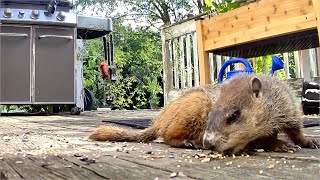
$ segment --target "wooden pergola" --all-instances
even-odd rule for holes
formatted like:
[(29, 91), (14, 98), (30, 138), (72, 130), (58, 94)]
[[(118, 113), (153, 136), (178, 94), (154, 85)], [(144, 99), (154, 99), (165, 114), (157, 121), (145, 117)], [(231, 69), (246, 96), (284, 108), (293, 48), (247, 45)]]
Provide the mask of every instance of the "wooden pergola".
[[(216, 54), (233, 57), (241, 57), (246, 58), (305, 49), (319, 47), (320, 39), (320, 0), (262, 0), (216, 16), (204, 19), (200, 19), (196, 21), (196, 27), (199, 59), (200, 83), (202, 85), (210, 83), (210, 75), (209, 52)], [(320, 63), (318, 59), (317, 63), (319, 67)]]

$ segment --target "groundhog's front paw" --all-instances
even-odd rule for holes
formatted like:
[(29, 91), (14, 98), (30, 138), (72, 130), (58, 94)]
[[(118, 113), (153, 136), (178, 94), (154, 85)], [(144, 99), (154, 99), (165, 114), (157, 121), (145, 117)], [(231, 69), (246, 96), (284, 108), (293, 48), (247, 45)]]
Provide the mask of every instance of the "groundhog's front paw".
[(304, 148), (319, 149), (320, 148), (320, 144), (319, 141), (318, 141), (314, 139), (306, 139), (303, 145)]
[(270, 143), (268, 149), (266, 150), (277, 152), (288, 152), (289, 150), (294, 152), (298, 150), (299, 148), (300, 150), (300, 146), (295, 145), (291, 143), (277, 139), (274, 140), (274, 141)]

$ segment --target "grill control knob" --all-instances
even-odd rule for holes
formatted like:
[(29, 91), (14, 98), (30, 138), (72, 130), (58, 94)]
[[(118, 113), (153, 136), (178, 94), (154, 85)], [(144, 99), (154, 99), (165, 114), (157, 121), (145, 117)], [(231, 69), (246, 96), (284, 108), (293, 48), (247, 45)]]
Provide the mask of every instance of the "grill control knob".
[(64, 12), (60, 11), (57, 16), (57, 18), (56, 16), (57, 20), (62, 21), (64, 21), (66, 16), (66, 14)]
[(33, 10), (30, 16), (32, 19), (38, 19), (39, 17), (39, 11), (37, 10)]
[(12, 16), (12, 12), (10, 8), (6, 8), (4, 11), (3, 16), (5, 18), (10, 18)]
[(18, 16), (19, 18), (23, 18), (25, 13), (23, 10), (20, 10)]

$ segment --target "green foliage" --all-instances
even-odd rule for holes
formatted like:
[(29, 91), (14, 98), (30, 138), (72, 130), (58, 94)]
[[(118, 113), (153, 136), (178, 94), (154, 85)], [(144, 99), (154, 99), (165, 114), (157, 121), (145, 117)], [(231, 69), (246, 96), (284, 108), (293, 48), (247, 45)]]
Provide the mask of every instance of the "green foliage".
[(115, 28), (122, 33), (115, 33), (114, 38), (115, 54), (114, 63), (117, 67), (117, 81), (113, 83), (102, 79), (99, 67), (100, 62), (104, 61), (103, 56), (103, 48), (101, 40), (93, 40), (87, 41), (84, 45), (84, 52), (83, 56), (84, 60), (84, 86), (88, 88), (95, 97), (95, 107), (101, 107), (104, 101), (103, 99), (105, 94), (108, 102), (107, 106), (118, 109), (124, 109), (147, 108), (159, 105), (159, 94), (163, 93), (158, 79), (161, 79), (162, 73), (161, 48), (161, 40), (158, 33), (140, 28), (134, 29), (129, 26), (124, 26), (120, 23), (116, 23)]
[(233, 0), (205, 0), (205, 5), (206, 5), (203, 9), (204, 11), (208, 11), (214, 9), (218, 14), (226, 12), (237, 8), (240, 7), (240, 3)]
[(185, 15), (193, 11), (194, 5), (193, 7), (193, 2), (188, 0), (174, 0), (176, 1), (168, 0), (123, 0), (122, 2), (127, 5), (129, 14), (134, 14), (138, 20), (144, 19), (151, 25), (159, 21), (164, 24), (167, 25), (172, 23), (173, 22), (177, 22), (183, 19), (184, 19)]
[[(260, 74), (269, 74), (270, 71), (272, 67), (272, 56), (274, 55), (266, 55), (268, 56), (264, 56), (258, 57), (256, 59), (256, 64), (254, 68), (255, 73)], [(293, 53), (289, 53), (289, 71), (291, 79), (296, 77), (295, 72), (295, 67)], [(276, 74), (278, 78), (282, 80), (285, 79), (285, 70), (283, 69), (276, 71), (275, 75)], [(281, 54), (274, 54), (277, 56), (283, 61), (283, 55)]]

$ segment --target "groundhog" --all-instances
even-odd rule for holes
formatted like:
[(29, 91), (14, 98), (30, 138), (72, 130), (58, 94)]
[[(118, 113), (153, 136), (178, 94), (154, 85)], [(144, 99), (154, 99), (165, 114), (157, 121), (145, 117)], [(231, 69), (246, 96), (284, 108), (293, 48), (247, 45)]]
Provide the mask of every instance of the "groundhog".
[(162, 137), (165, 143), (174, 147), (197, 148), (203, 148), (203, 137), (205, 129), (207, 126), (208, 114), (220, 93), (219, 85), (211, 85), (203, 86), (189, 90), (175, 100), (169, 103), (155, 118), (152, 125), (150, 127), (140, 131), (126, 129), (110, 125), (104, 125), (100, 127), (92, 134), (88, 138), (99, 141), (123, 141), (148, 142), (157, 139), (158, 137)]
[[(294, 149), (294, 144), (300, 146), (304, 148), (319, 148), (319, 142), (313, 139), (306, 138), (302, 132), (302, 121), (301, 123), (302, 112), (301, 108), (294, 102), (294, 96), (288, 85), (282, 81), (276, 78), (267, 76), (261, 76), (253, 74), (239, 74), (224, 82), (221, 88), (221, 93), (209, 113), (207, 127), (204, 134), (204, 147), (210, 149), (214, 148), (223, 154), (236, 154), (244, 150), (251, 150), (255, 148), (262, 148), (266, 150), (277, 151), (287, 151), (290, 149)], [(284, 132), (295, 144), (280, 140), (276, 137), (279, 132)]]

